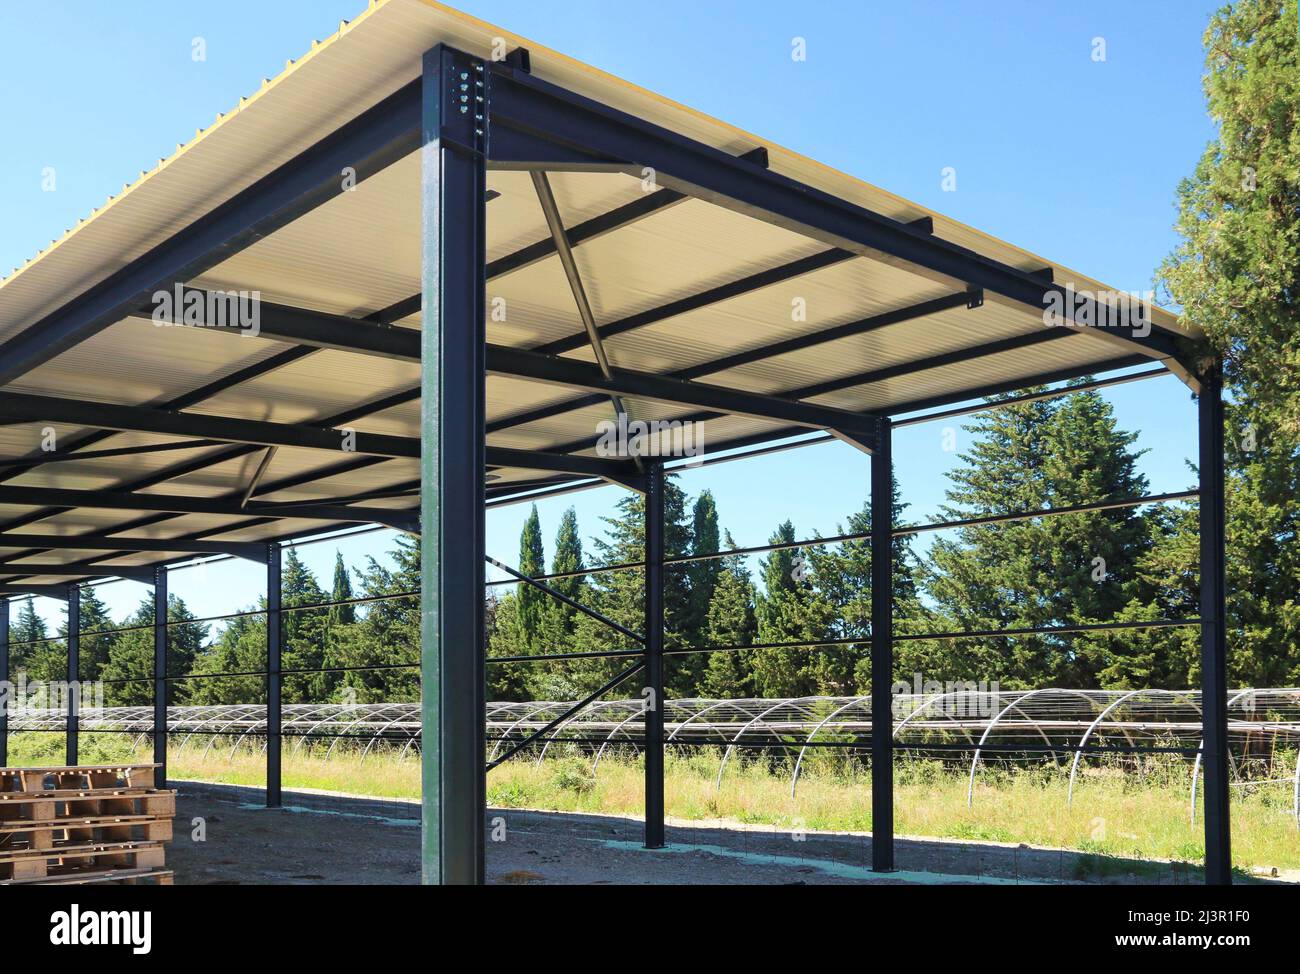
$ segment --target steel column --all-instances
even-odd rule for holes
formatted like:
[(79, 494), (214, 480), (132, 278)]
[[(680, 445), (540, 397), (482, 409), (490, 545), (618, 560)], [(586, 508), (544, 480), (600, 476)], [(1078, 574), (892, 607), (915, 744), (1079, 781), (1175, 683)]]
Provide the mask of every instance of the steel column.
[(647, 464), (644, 519), (645, 535), (645, 668), (646, 672), (645, 721), (645, 848), (656, 849), (664, 847), (664, 678), (663, 674), (665, 517), (665, 473), (662, 461)]
[(1204, 372), (1198, 401), (1200, 502), (1200, 596), (1204, 791), (1205, 877), (1208, 885), (1226, 885), (1231, 883), (1229, 784), (1226, 648), (1224, 425), (1221, 369), (1217, 362)]
[(893, 487), (892, 466), (892, 425), (888, 418), (882, 418), (875, 452), (871, 459), (871, 583), (872, 765), (872, 864), (875, 871), (890, 871), (894, 869), (893, 753), (892, 685), (893, 681), (892, 522)]
[(0, 598), (0, 767), (8, 767), (8, 717), (10, 709), (14, 706), (13, 688), (10, 684), (10, 638), (9, 634), (10, 608), (10, 600)]
[(278, 543), (270, 543), (267, 547), (266, 628), (267, 666), (266, 773), (266, 803), (268, 807), (280, 807), (282, 778), (281, 765), (282, 674), (281, 549)]
[(67, 587), (67, 685), (66, 689), (67, 703), (67, 718), (65, 744), (65, 765), (76, 766), (78, 762), (79, 741), (78, 736), (80, 693), (79, 666), (80, 656), (80, 594), (78, 585), (74, 583)]
[(154, 704), (153, 727), (153, 762), (159, 766), (155, 769), (155, 787), (164, 790), (167, 786), (168, 686), (167, 682), (168, 614), (168, 569), (162, 565), (154, 568), (154, 658), (153, 663), (154, 677), (153, 696)]
[(422, 594), (421, 631), (422, 722), (422, 880), (428, 884), (480, 884), (484, 881), (485, 757), (484, 597), (485, 252), (486, 172), (482, 149), (488, 90), (484, 63), (440, 44), (424, 55), (422, 175), (423, 270), (421, 521)]

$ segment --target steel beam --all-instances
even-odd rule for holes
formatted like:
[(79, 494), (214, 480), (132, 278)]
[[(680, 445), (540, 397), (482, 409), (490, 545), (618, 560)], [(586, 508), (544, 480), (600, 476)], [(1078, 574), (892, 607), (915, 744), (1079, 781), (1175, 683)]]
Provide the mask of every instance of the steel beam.
[[(794, 260), (735, 280), (602, 325), (598, 330), (599, 337), (605, 339), (630, 332), (676, 316), (705, 308), (798, 277), (839, 264), (854, 257), (852, 253), (837, 248)], [(559, 354), (583, 347), (587, 341), (586, 332), (550, 342), (533, 350), (546, 354)]]
[(155, 567), (153, 580), (154, 600), (153, 640), (154, 644), (153, 667), (153, 760), (157, 767), (155, 771), (155, 788), (167, 789), (168, 724), (168, 707), (169, 685), (167, 679), (167, 654), (169, 638), (168, 619), (168, 572), (166, 567)]
[[(569, 228), (567, 234), (570, 245), (576, 247), (582, 243), (635, 223), (649, 216), (662, 211), (686, 199), (686, 195), (669, 190), (660, 189)], [(548, 237), (487, 263), (486, 276), (489, 281), (534, 264), (553, 255), (556, 251), (554, 238)]]
[(490, 95), (484, 63), (440, 44), (425, 54), (423, 64), (423, 130), (421, 199), (423, 248), (421, 539), (422, 577), (421, 644), (422, 710), (422, 876), (424, 883), (481, 884), (484, 880), (485, 757), (484, 594), (485, 574), (484, 527), (485, 301), (485, 171), (482, 116)]
[(499, 447), (487, 447), (486, 452), (486, 463), (495, 467), (512, 467), (524, 469), (549, 471), (602, 478), (617, 481), (635, 476), (637, 472), (630, 462), (614, 459)]
[[(533, 171), (531, 177), (538, 199), (581, 320), (584, 326), (584, 332), (602, 375), (608, 380), (613, 380), (613, 373), (570, 243), (546, 172)], [(611, 393), (609, 397), (614, 410), (616, 421), (631, 416), (619, 394)], [(637, 468), (641, 469), (641, 459), (634, 457)]]
[(105, 566), (101, 568), (88, 570), (75, 564), (41, 563), (12, 563), (0, 562), (0, 575), (43, 576), (74, 576), (100, 575), (150, 583), (153, 579), (153, 572), (147, 568), (131, 566)]
[(871, 439), (877, 434), (875, 418), (845, 410), (713, 385), (670, 378), (649, 373), (620, 369), (607, 379), (594, 364), (498, 345), (488, 345), (487, 361), (488, 372), (542, 382), (682, 405), (698, 406), (724, 413), (821, 429), (833, 429)]
[(124, 431), (203, 438), (262, 446), (282, 446), (393, 457), (418, 457), (418, 439), (356, 431), (345, 431), (305, 425), (277, 423), (89, 401), (62, 399), (0, 391), (0, 416), (35, 422), (51, 422)]
[(1221, 366), (1216, 361), (1203, 373), (1198, 404), (1200, 516), (1200, 591), (1203, 748), (1205, 857), (1205, 880), (1210, 885), (1230, 885), (1233, 877), (1230, 838), (1229, 755), (1227, 702), (1226, 633), (1224, 415)]
[[(863, 334), (884, 327), (899, 324), (958, 307), (976, 307), (975, 298), (978, 292), (961, 292), (927, 301), (734, 354), (669, 373), (670, 378), (691, 380), (838, 340)], [(591, 406), (599, 402), (601, 398), (593, 395), (570, 399), (506, 417), (488, 424), (488, 433), (497, 432)]]
[(212, 267), (345, 191), (339, 174), (350, 167), (359, 182), (419, 148), (420, 84), (410, 83), (145, 254), (27, 328), (0, 346), (0, 386), (8, 383), (152, 301), (154, 294), (198, 277)]
[(0, 533), (0, 548), (42, 548), (52, 550), (106, 551), (120, 553), (147, 552), (169, 552), (225, 554), (261, 562), (265, 560), (265, 550), (262, 545), (247, 543), (177, 539), (141, 538), (76, 535), (20, 534)]
[[(28, 470), (53, 463), (102, 459), (206, 448), (223, 445), (218, 440), (194, 439), (165, 443), (160, 443), (110, 449), (75, 452), (57, 452), (0, 461), (0, 469), (22, 467)], [(0, 420), (3, 425), (21, 425), (24, 420)], [(109, 431), (109, 436), (117, 431)]]
[(272, 808), (281, 807), (282, 799), (282, 645), (283, 631), (281, 605), (282, 597), (281, 546), (273, 542), (267, 545), (266, 605), (267, 695), (266, 730), (266, 806)]
[(882, 424), (876, 451), (871, 460), (871, 700), (872, 864), (875, 871), (888, 872), (894, 870), (893, 762), (893, 593), (892, 589), (893, 557), (892, 508), (893, 504), (892, 428), (886, 419)]
[[(515, 128), (558, 146), (566, 154), (576, 149), (600, 157), (626, 160), (629, 173), (650, 166), (659, 184), (732, 210), (957, 288), (982, 287), (990, 300), (1042, 314), (1051, 298), (1066, 304), (1070, 322), (1106, 321), (1106, 307), (1088, 295), (1076, 295), (1063, 285), (981, 255), (912, 226), (841, 199), (768, 169), (738, 160), (721, 151), (497, 62), (493, 64), (492, 134)], [(1137, 323), (1126, 322), (1110, 328), (1084, 328), (1101, 340), (1110, 340), (1151, 358), (1186, 359), (1178, 336), (1155, 327), (1144, 338)], [(494, 141), (488, 155), (505, 163), (504, 153)]]
[(65, 765), (72, 766), (78, 765), (79, 745), (80, 674), (80, 589), (75, 582), (66, 587), (67, 628), (66, 637), (67, 707), (65, 741)]
[(645, 589), (644, 664), (646, 677), (644, 723), (645, 822), (644, 844), (647, 849), (660, 849), (665, 845), (664, 804), (665, 747), (664, 732), (664, 585), (666, 476), (662, 462), (655, 462), (647, 465), (644, 508), (645, 558)]
[[(52, 503), (65, 507), (167, 512), (179, 514), (212, 514), (226, 516), (255, 516), (263, 513), (259, 504), (241, 508), (238, 501), (211, 500), (187, 496), (53, 488), (0, 486), (0, 504), (33, 505)], [(414, 523), (413, 512), (381, 508), (357, 508), (342, 506), (305, 506), (276, 504), (273, 511), (275, 517), (385, 524), (399, 530), (410, 530)]]
[(0, 584), (0, 596), (37, 596), (60, 600), (66, 600), (66, 586), (58, 585), (41, 585), (27, 584), (20, 581), (9, 580)]
[(898, 415), (919, 410), (942, 407), (1041, 385), (1045, 385), (1076, 378), (1082, 375), (1100, 373), (1149, 363), (1149, 358), (1141, 355), (1127, 355), (1092, 363), (1082, 369), (1077, 367), (1053, 370), (1013, 380), (986, 384), (902, 403), (890, 407), (890, 415)]

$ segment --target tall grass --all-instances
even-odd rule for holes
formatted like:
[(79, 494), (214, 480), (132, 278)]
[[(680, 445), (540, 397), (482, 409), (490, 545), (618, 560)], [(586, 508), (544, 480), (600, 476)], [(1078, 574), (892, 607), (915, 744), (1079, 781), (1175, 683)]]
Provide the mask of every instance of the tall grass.
[[(1190, 808), (1190, 769), (1186, 762), (1153, 760), (1136, 770), (1091, 759), (1080, 772), (1072, 802), (1067, 802), (1068, 770), (1046, 763), (1020, 769), (982, 767), (968, 808), (966, 772), (936, 761), (903, 761), (895, 773), (895, 828), (902, 835), (1034, 844), (1113, 856), (1199, 861), (1203, 856), (1201, 809), (1193, 823)], [(789, 763), (733, 754), (717, 787), (720, 752), (704, 748), (692, 754), (668, 753), (664, 796), (668, 815), (678, 820), (732, 822), (790, 830), (871, 831), (871, 777), (860, 765), (834, 757), (815, 757), (802, 768), (795, 796), (791, 796)], [(639, 815), (643, 807), (643, 766), (637, 756), (607, 754), (593, 773), (589, 756), (552, 749), (542, 764), (524, 755), (493, 770), (488, 777), (488, 802), (497, 807)], [(308, 742), (301, 747), (286, 744), (282, 765), (284, 786), (386, 798), (419, 799), (419, 757), (378, 751), (362, 757), (359, 751)], [(1290, 785), (1282, 783), (1233, 788), (1233, 856), (1237, 868), (1300, 869), (1300, 833), (1292, 813)], [(265, 785), (265, 758), (259, 749), (221, 740), (193, 741), (169, 754), (169, 773), (175, 780), (202, 780), (261, 787)], [(81, 737), (82, 761), (151, 761), (150, 745), (134, 750), (127, 735), (92, 734)], [(62, 734), (22, 733), (11, 736), (11, 764), (60, 764)]]

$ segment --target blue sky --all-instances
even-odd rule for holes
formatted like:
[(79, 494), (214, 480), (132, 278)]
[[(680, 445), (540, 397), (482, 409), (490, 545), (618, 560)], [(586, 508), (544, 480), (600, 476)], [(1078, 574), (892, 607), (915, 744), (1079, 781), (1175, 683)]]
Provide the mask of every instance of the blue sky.
[[(1173, 245), (1174, 191), (1213, 133), (1201, 97), (1201, 36), (1214, 2), (965, 2), (660, 2), (652, 7), (581, 0), (562, 3), (464, 0), (465, 10), (1125, 290), (1150, 288), (1153, 271)], [(136, 0), (120, 4), (51, 2), (0, 5), (0, 89), (6, 93), (0, 127), (0, 266), (6, 274), (247, 93), (361, 9), (361, 0), (193, 3)], [(689, 472), (681, 482), (690, 493), (712, 488), (724, 522), (740, 544), (763, 544), (776, 524), (789, 517), (802, 536), (831, 533), (865, 499), (870, 462), (849, 448), (836, 444)], [(1122, 386), (1108, 395), (1124, 428), (1137, 431), (1153, 493), (1192, 486), (1186, 462), (1195, 452), (1194, 405), (1175, 379)], [(956, 454), (942, 450), (942, 428), (952, 421), (901, 430), (894, 446), (899, 479), (915, 519), (934, 513)], [(172, 586), (199, 615), (216, 615), (250, 604), (263, 591), (260, 569), (234, 562), (175, 573)], [(621, 495), (611, 487), (540, 504), (548, 550), (562, 510), (573, 503), (588, 536)], [(489, 512), (489, 553), (513, 564), (526, 505)], [(349, 565), (384, 551), (389, 536), (375, 533), (339, 544)], [(133, 608), (144, 587), (121, 581), (98, 590), (119, 617)], [(301, 550), (306, 561), (327, 583), (336, 546), (320, 543)], [(794, 37), (806, 39), (807, 60), (796, 63), (789, 54)], [(957, 170), (956, 192), (940, 187), (944, 167)], [(195, 36), (205, 40), (207, 60), (190, 59)], [(41, 191), (46, 167), (57, 173), (56, 191)], [(1105, 39), (1105, 62), (1094, 61), (1095, 37)]]

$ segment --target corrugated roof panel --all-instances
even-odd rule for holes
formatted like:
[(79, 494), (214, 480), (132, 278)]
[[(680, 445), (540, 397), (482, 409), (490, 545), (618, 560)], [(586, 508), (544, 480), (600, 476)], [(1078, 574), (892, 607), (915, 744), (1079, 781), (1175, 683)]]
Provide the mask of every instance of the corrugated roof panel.
[(97, 334), (6, 386), (11, 391), (131, 405), (146, 405), (164, 402), (266, 359), (288, 348), (284, 344), (201, 328), (163, 327), (145, 318), (128, 318)]
[[(366, 403), (419, 386), (420, 372), (418, 363), (327, 349), (319, 349), (293, 363), (226, 391), (193, 408), (194, 412), (284, 423), (314, 423), (325, 417), (339, 414)], [(350, 424), (359, 429), (368, 429), (363, 418)], [(238, 343), (246, 340), (235, 336), (223, 336), (224, 341)], [(417, 428), (398, 432), (417, 436)]]
[(688, 200), (575, 249), (575, 258), (597, 322), (604, 324), (747, 276), (827, 249), (825, 245), (772, 225), (698, 200)]
[(669, 370), (713, 361), (735, 354), (951, 294), (953, 290), (870, 260), (852, 259), (784, 281), (608, 339), (607, 346), (612, 360), (643, 370)]

